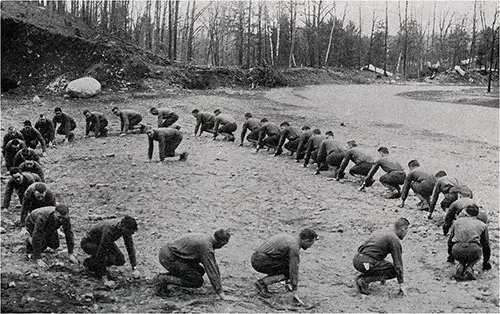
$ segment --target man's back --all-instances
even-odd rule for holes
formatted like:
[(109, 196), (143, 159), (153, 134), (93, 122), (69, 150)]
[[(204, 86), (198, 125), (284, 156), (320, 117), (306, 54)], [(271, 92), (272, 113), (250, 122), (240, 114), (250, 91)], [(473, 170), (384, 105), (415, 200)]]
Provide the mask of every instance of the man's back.
[(168, 244), (168, 246), (171, 250), (174, 255), (182, 259), (192, 260), (195, 262), (200, 262), (202, 257), (206, 254), (210, 253), (214, 253), (214, 250), (211, 238), (212, 236), (201, 233), (190, 233), (179, 238)]

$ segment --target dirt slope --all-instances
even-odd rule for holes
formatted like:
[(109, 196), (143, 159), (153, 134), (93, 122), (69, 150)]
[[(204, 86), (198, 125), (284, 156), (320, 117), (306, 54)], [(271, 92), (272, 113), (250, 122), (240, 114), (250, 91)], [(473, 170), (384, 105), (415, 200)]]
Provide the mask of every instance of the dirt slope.
[[(400, 125), (376, 124), (369, 120), (353, 122), (342, 128), (338, 118), (329, 114), (329, 108), (308, 109), (308, 100), (295, 105), (266, 99), (263, 93), (228, 90), (197, 92), (165, 88), (163, 96), (145, 93), (104, 94), (97, 99), (64, 101), (59, 98), (45, 98), (42, 104), (34, 106), (26, 100), (6, 98), (2, 102), (2, 127), (43, 112), (49, 114), (57, 104), (77, 119), (77, 142), (72, 146), (63, 146), (50, 150), (43, 162), (50, 187), (57, 192), (60, 200), (69, 204), (77, 243), (76, 255), (81, 259), (85, 258), (78, 242), (98, 216), (130, 214), (138, 219), (139, 231), (134, 237), (143, 278), (139, 280), (129, 279), (130, 265), (112, 270), (119, 285), (115, 291), (104, 291), (96, 281), (85, 274), (81, 265), (71, 266), (65, 258), (64, 240), (59, 255), (44, 255), (54, 266), (47, 272), (37, 270), (33, 263), (24, 260), (24, 248), (13, 223), (19, 219), (19, 210), (11, 208), (2, 213), (2, 226), (8, 231), (1, 236), (2, 296), (2, 311), (55, 312), (273, 312), (281, 311), (320, 312), (498, 312), (498, 145), (431, 132), (417, 132)], [(458, 283), (451, 279), (454, 267), (446, 263), (446, 239), (440, 231), (444, 216), (438, 209), (433, 220), (427, 220), (426, 213), (415, 211), (416, 198), (410, 196), (406, 209), (395, 212), (400, 201), (381, 199), (382, 186), (378, 183), (364, 194), (355, 190), (359, 183), (351, 178), (342, 184), (329, 177), (329, 172), (315, 177), (313, 168), (305, 169), (286, 156), (277, 157), (232, 143), (211, 140), (210, 136), (192, 137), (194, 118), (188, 113), (195, 108), (211, 111), (217, 107), (234, 116), (240, 128), (244, 112), (250, 111), (257, 117), (265, 116), (276, 123), (287, 119), (298, 125), (305, 123), (327, 129), (331, 128), (343, 142), (355, 138), (366, 148), (374, 152), (382, 140), (388, 143), (393, 154), (403, 163), (417, 156), (431, 169), (443, 167), (443, 161), (481, 195), (481, 202), (490, 215), (493, 270), (479, 275), (478, 281)], [(240, 302), (223, 302), (215, 299), (209, 282), (199, 289), (181, 289), (164, 298), (156, 296), (153, 278), (164, 271), (157, 260), (158, 249), (167, 241), (184, 232), (210, 232), (219, 227), (230, 228), (234, 236), (226, 247), (216, 252), (224, 285)], [(269, 236), (281, 232), (296, 232), (306, 226), (319, 231), (320, 239), (309, 251), (302, 251), (299, 290), (305, 302), (317, 305), (309, 310), (293, 307), (281, 286), (274, 287), (279, 294), (271, 300), (263, 300), (256, 295), (252, 284), (260, 275), (250, 267), (250, 257), (254, 249)], [(412, 222), (411, 230), (404, 242), (404, 259), (409, 298), (396, 297), (397, 284), (390, 280), (385, 287), (376, 283), (371, 286), (373, 294), (362, 301), (355, 291), (353, 280), (356, 273), (351, 264), (356, 249), (372, 230), (387, 226), (402, 214)], [(181, 115), (179, 123), (186, 135), (179, 149), (191, 152), (187, 163), (172, 161), (166, 165), (146, 163), (147, 146), (146, 135), (116, 136), (119, 121), (109, 113), (113, 104), (147, 113), (149, 107), (163, 102)], [(108, 116), (113, 134), (107, 139), (82, 139), (83, 107), (103, 112)], [(144, 121), (153, 124), (155, 120), (148, 113)]]

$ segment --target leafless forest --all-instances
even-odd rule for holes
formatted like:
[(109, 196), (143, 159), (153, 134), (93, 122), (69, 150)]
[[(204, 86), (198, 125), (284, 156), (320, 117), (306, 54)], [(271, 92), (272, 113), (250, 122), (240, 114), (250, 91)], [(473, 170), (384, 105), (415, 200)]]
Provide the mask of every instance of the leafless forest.
[[(431, 17), (427, 16), (412, 7), (416, 3), (411, 1), (398, 1), (397, 12), (390, 12), (398, 16), (397, 34), (389, 35), (388, 3), (380, 0), (380, 6), (385, 6), (385, 13), (372, 11), (372, 22), (368, 23), (362, 19), (362, 11), (367, 10), (361, 2), (341, 2), (317, 0), (258, 1), (254, 0), (240, 1), (181, 1), (149, 0), (139, 1), (121, 0), (115, 1), (107, 0), (85, 1), (46, 0), (38, 2), (49, 10), (60, 13), (65, 12), (86, 21), (89, 25), (103, 33), (128, 42), (177, 62), (216, 66), (238, 66), (247, 67), (269, 65), (284, 67), (318, 67), (322, 66), (352, 68), (372, 64), (386, 72), (400, 73), (403, 78), (417, 78), (437, 68), (445, 69), (458, 65), (487, 72), (491, 69), (498, 70), (498, 6), (490, 1), (469, 1), (470, 9), (466, 14), (455, 12), (452, 5), (445, 10), (436, 8), (436, 2), (426, 4), (435, 6)], [(346, 19), (347, 11), (359, 13), (359, 20), (355, 21)]]

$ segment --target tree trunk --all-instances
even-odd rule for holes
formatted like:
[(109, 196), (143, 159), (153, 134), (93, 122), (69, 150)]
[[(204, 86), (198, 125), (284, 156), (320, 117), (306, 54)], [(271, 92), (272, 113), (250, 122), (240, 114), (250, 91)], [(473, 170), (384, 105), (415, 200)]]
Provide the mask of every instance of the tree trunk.
[(373, 62), (371, 62), (373, 43), (373, 39), (375, 24), (376, 22), (375, 11), (374, 9), (372, 16), (372, 26), (371, 30), (369, 48), (368, 61), (368, 65), (369, 65)]
[(191, 18), (190, 22), (188, 38), (187, 49), (187, 60), (188, 62), (192, 60), (193, 58), (193, 52), (194, 28), (195, 16), (195, 12), (196, 0), (192, 2), (191, 14)]
[(387, 61), (388, 43), (388, 5), (387, 0), (386, 0), (385, 13), (385, 27), (384, 46), (384, 76), (387, 76)]
[(495, 44), (496, 34), (495, 26), (498, 13), (498, 8), (496, 8), (493, 20), (492, 29), (492, 35), (491, 50), (490, 61), (489, 70), (488, 83), (488, 87), (487, 92), (490, 93), (491, 91), (492, 74), (492, 70), (494, 59)]
[(252, 4), (251, 0), (249, 0), (249, 7), (247, 25), (247, 46), (246, 57), (247, 61), (246, 64), (247, 68), (250, 68), (251, 60), (250, 61), (251, 55), (251, 22), (252, 8)]
[(177, 47), (178, 31), (179, 3), (181, 1), (177, 0), (176, 0), (175, 4), (174, 13), (173, 32), (172, 31), (173, 46), (173, 50), (172, 54), (173, 60), (177, 60)]
[(471, 46), (469, 56), (469, 69), (473, 69), (473, 62), (475, 55), (475, 51), (476, 31), (476, 10), (477, 0), (474, 1), (473, 21), (472, 33)]
[(407, 56), (408, 36), (407, 21), (408, 5), (408, 1), (405, 1), (405, 12), (404, 31), (405, 35), (404, 40), (403, 62), (403, 76), (406, 81), (406, 76), (407, 60)]

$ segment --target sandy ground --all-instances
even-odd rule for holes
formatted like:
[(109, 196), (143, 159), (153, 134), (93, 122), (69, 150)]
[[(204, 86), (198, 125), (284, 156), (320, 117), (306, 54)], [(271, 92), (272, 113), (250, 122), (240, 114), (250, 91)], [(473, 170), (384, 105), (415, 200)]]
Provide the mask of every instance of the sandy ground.
[[(45, 113), (51, 115), (56, 105), (77, 118), (77, 140), (75, 145), (52, 148), (42, 161), (50, 187), (58, 193), (59, 200), (69, 204), (77, 244), (76, 255), (81, 261), (85, 257), (78, 243), (87, 230), (97, 222), (94, 217), (130, 214), (138, 219), (139, 231), (134, 237), (142, 279), (131, 279), (129, 266), (112, 269), (119, 287), (112, 291), (104, 290), (97, 281), (86, 275), (81, 265), (71, 266), (66, 259), (64, 240), (60, 253), (43, 256), (53, 265), (49, 271), (39, 270), (32, 261), (26, 261), (22, 241), (13, 223), (19, 219), (19, 210), (14, 208), (15, 198), (9, 210), (2, 212), (2, 226), (7, 230), (1, 237), (2, 311), (65, 312), (270, 312), (284, 311), (317, 312), (499, 312), (498, 265), (499, 222), (498, 217), (498, 109), (459, 104), (422, 101), (396, 96), (400, 92), (434, 90), (458, 90), (462, 87), (408, 86), (367, 86), (333, 85), (251, 92), (221, 89), (216, 91), (196, 92), (177, 90), (129, 94), (105, 94), (90, 100), (43, 99), (43, 104), (34, 105), (27, 99), (2, 98), (2, 128)], [(276, 157), (265, 151), (257, 153), (250, 146), (238, 147), (236, 143), (213, 141), (209, 135), (193, 138), (194, 118), (189, 114), (193, 108), (210, 111), (219, 108), (235, 117), (240, 128), (244, 112), (250, 111), (257, 117), (266, 117), (277, 123), (287, 120), (298, 126), (306, 124), (335, 132), (337, 138), (345, 142), (354, 139), (375, 156), (379, 145), (387, 146), (405, 167), (409, 160), (418, 159), (424, 168), (433, 173), (441, 169), (466, 181), (489, 215), (493, 270), (479, 273), (479, 279), (471, 282), (457, 282), (451, 278), (455, 267), (446, 262), (446, 239), (440, 230), (445, 214), (439, 209), (429, 221), (426, 213), (416, 210), (416, 197), (409, 197), (406, 208), (398, 211), (399, 200), (388, 200), (380, 197), (384, 189), (378, 182), (364, 193), (356, 191), (360, 183), (350, 177), (343, 183), (335, 182), (328, 171), (316, 177), (312, 167), (306, 169), (286, 155)], [(240, 302), (226, 302), (216, 299), (208, 282), (200, 289), (180, 289), (163, 298), (155, 295), (154, 277), (164, 271), (157, 259), (158, 249), (181, 232), (211, 232), (220, 227), (229, 228), (234, 235), (228, 245), (216, 252), (224, 286), (228, 294), (239, 298)], [(250, 255), (270, 235), (282, 232), (294, 233), (305, 227), (315, 228), (321, 239), (310, 249), (301, 253), (299, 292), (305, 302), (315, 306), (309, 309), (294, 306), (283, 286), (275, 286), (277, 295), (268, 301), (257, 296), (252, 283), (261, 276), (250, 267)], [(411, 230), (403, 242), (405, 274), (409, 297), (397, 297), (397, 284), (393, 279), (384, 286), (377, 283), (370, 285), (373, 294), (363, 299), (357, 294), (353, 282), (356, 272), (352, 266), (352, 258), (357, 248), (373, 230), (388, 226), (401, 215), (411, 220)], [(181, 115), (179, 122), (186, 135), (178, 151), (186, 150), (190, 153), (188, 162), (147, 163), (147, 141), (145, 135), (115, 136), (120, 122), (109, 112), (113, 105), (140, 110), (146, 122), (154, 124), (155, 120), (148, 112), (149, 107), (160, 103), (170, 106)], [(81, 113), (84, 108), (103, 112), (108, 116), (113, 134), (106, 139), (82, 139), (84, 119)], [(154, 159), (158, 159), (156, 146)]]

